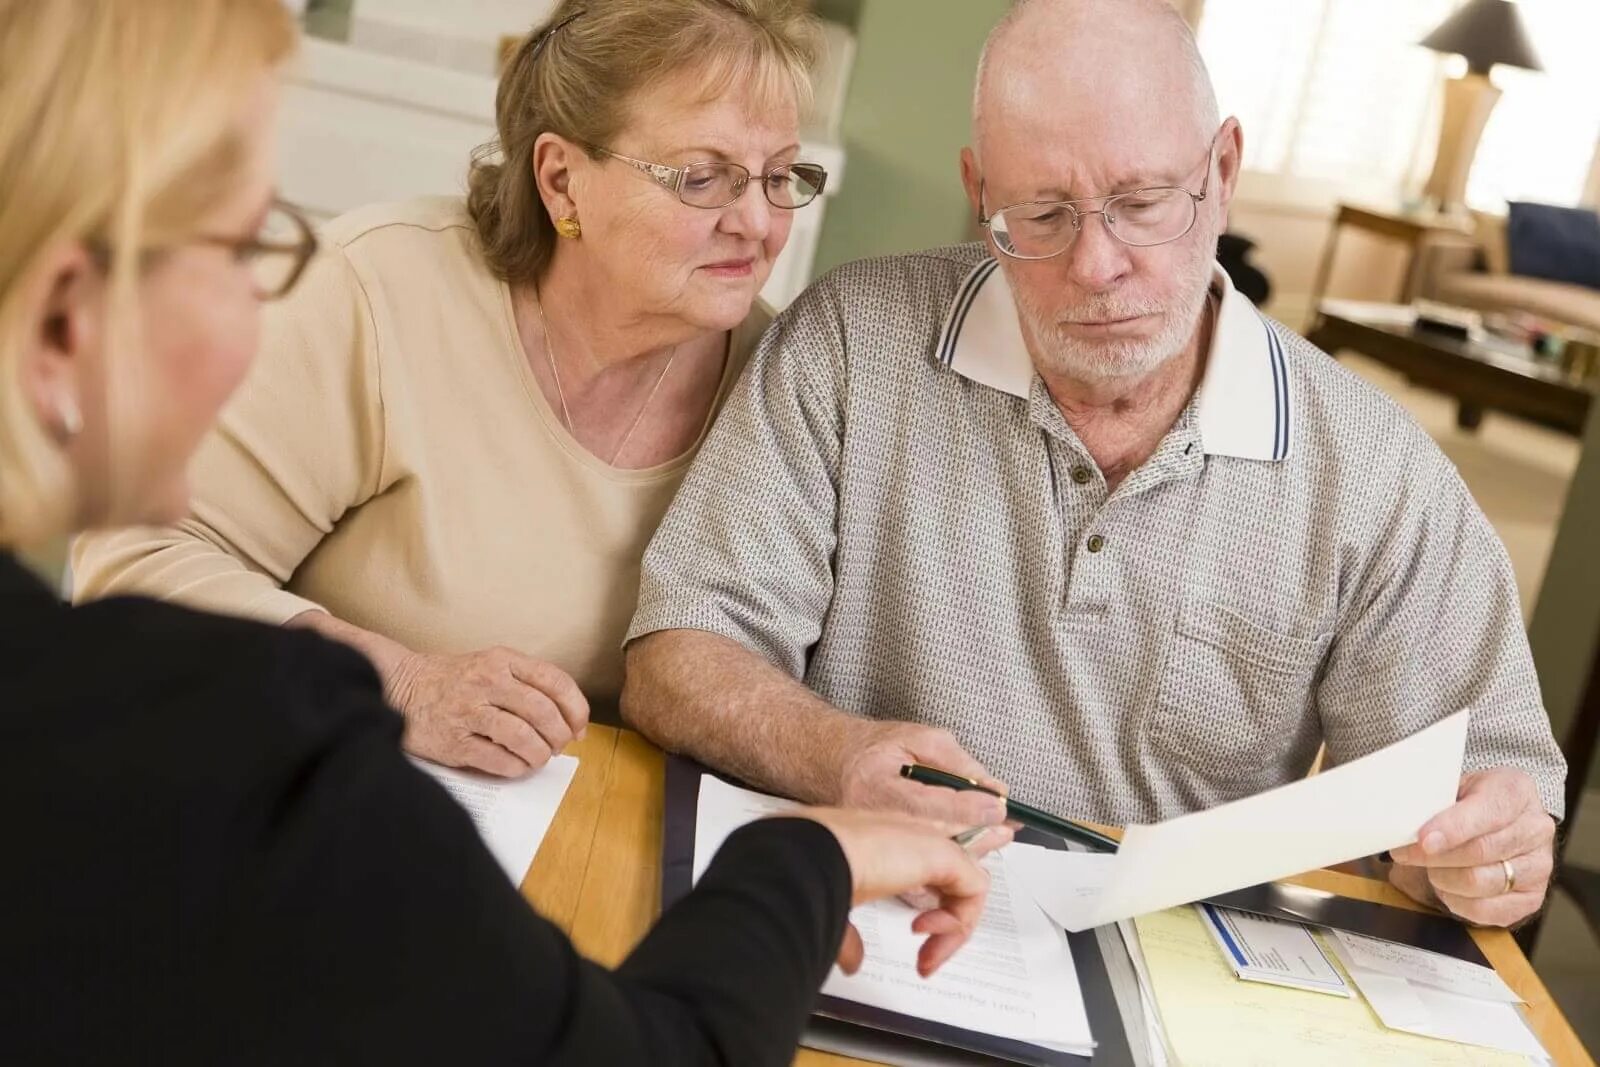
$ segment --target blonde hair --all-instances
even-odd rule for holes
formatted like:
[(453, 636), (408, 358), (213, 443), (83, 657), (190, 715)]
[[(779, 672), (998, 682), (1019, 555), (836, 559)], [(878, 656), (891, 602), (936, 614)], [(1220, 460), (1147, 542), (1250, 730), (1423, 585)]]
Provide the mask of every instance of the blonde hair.
[(630, 105), (644, 88), (677, 75), (696, 74), (707, 100), (734, 86), (750, 86), (756, 91), (752, 106), (787, 98), (804, 105), (810, 86), (808, 73), (817, 56), (816, 21), (797, 0), (562, 0), (543, 25), (535, 27), (507, 63), (496, 94), (497, 139), (476, 152), (469, 175), (468, 210), (475, 221), (488, 265), (501, 279), (517, 283), (536, 282), (550, 262), (557, 236), (539, 193), (533, 166), (534, 145), (541, 134), (551, 132), (591, 151), (608, 144), (628, 122)]
[(62, 448), (39, 419), (23, 386), (21, 362), (36, 325), (21, 305), (44, 255), (73, 241), (106, 254), (112, 314), (105, 327), (108, 373), (124, 378), (138, 337), (135, 287), (143, 248), (191, 237), (192, 220), (214, 208), (229, 192), (244, 154), (236, 117), (264, 72), (291, 53), (298, 33), (281, 0), (0, 0), (0, 222), (0, 545), (32, 544), (70, 531), (83, 505)]

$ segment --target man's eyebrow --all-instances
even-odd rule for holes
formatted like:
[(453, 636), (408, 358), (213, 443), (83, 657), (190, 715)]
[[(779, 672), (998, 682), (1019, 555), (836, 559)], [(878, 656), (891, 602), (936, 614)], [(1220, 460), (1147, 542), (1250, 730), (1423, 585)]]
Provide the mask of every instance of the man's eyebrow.
[(1104, 189), (1093, 193), (1077, 193), (1066, 186), (1058, 185), (1038, 187), (1028, 199), (1032, 201), (1066, 201), (1101, 198), (1147, 188), (1176, 187), (1180, 178), (1172, 173), (1131, 172)]

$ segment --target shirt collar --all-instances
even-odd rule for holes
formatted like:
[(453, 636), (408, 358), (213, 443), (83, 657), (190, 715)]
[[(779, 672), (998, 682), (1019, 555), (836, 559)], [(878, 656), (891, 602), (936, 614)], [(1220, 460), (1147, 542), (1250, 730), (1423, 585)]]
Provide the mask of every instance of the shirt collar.
[[(1204, 377), (1196, 395), (1197, 422), (1203, 453), (1264, 461), (1282, 461), (1290, 454), (1293, 407), (1284, 351), (1275, 330), (1231, 282), (1220, 266), (1213, 266), (1213, 290), (1220, 294), (1220, 307)], [(960, 286), (948, 312), (936, 351), (939, 362), (970, 380), (1027, 399), (1036, 373), (1025, 345), (1012, 292), (998, 261), (990, 257), (974, 267)]]

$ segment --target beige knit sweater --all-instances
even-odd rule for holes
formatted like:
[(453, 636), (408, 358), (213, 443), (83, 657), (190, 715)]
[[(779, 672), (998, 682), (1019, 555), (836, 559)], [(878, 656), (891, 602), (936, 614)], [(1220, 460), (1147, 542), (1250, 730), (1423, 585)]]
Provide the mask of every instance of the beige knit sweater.
[[(571, 438), (534, 380), (516, 333), (509, 288), (489, 274), (460, 200), (429, 199), (360, 210), (329, 224), (321, 253), (290, 298), (269, 310), (259, 362), (198, 456), (193, 472), (193, 517), (175, 527), (84, 536), (72, 550), (75, 591), (79, 600), (132, 591), (280, 624), (314, 606), (422, 652), (458, 652), (502, 644), (559, 665), (573, 676), (597, 708), (615, 702), (620, 686), (622, 637), (635, 606), (641, 557), (695, 451), (652, 469), (610, 468)], [(714, 412), (745, 363), (769, 316), (758, 309), (734, 335)]]

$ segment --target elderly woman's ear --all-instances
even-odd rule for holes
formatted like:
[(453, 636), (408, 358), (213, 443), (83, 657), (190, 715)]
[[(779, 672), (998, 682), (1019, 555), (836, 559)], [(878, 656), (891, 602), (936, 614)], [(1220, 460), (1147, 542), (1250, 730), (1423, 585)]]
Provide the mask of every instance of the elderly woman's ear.
[(532, 166), (539, 196), (552, 223), (557, 225), (561, 219), (578, 217), (579, 212), (577, 198), (583, 180), (575, 174), (575, 169), (581, 167), (588, 161), (586, 153), (578, 146), (558, 135), (546, 132), (537, 139), (532, 156)]

